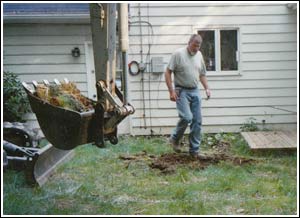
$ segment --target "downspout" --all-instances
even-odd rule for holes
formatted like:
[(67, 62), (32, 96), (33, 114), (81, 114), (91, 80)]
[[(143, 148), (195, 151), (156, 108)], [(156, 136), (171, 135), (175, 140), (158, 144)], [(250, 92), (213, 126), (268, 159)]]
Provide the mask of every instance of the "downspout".
[(141, 58), (139, 67), (143, 66), (144, 69), (143, 71), (142, 69), (141, 79), (142, 85), (143, 107), (143, 113), (144, 129), (148, 128), (147, 127), (146, 120), (146, 112), (145, 97), (144, 80), (144, 71), (145, 70), (143, 62), (143, 36), (142, 29), (141, 12), (141, 5), (139, 2), (138, 6), (139, 10), (138, 11), (139, 18), (140, 30), (140, 58)]
[(128, 49), (129, 45), (128, 32), (128, 4), (124, 3), (120, 3), (119, 6), (119, 14), (120, 34), (120, 44), (122, 55), (122, 68), (123, 68), (122, 72), (123, 72), (122, 78), (122, 83), (124, 90), (124, 104), (126, 104), (129, 102), (128, 91)]
[[(128, 4), (124, 3), (120, 3), (119, 6), (119, 31), (120, 29), (119, 38), (120, 46), (122, 54), (122, 69), (123, 67), (122, 74), (122, 80), (123, 94), (124, 98), (123, 101), (124, 105), (128, 104), (130, 101), (128, 87), (128, 54), (129, 44), (128, 17)], [(125, 119), (128, 119), (129, 129), (129, 134), (133, 135), (132, 134), (132, 120), (131, 116), (129, 116)]]

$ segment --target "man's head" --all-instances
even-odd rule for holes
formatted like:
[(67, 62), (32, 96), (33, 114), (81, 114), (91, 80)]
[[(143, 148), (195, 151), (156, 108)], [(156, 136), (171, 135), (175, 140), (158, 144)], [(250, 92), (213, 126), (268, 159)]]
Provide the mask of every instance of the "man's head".
[(188, 47), (187, 48), (189, 52), (191, 55), (195, 55), (200, 48), (202, 42), (202, 38), (201, 36), (197, 34), (192, 34), (190, 38), (188, 43)]

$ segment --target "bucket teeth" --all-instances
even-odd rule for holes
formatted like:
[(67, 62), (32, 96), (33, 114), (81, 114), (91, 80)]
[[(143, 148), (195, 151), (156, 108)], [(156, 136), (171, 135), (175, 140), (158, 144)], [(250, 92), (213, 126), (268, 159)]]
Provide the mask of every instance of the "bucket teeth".
[(56, 85), (60, 85), (62, 84), (58, 81), (59, 80), (55, 78), (54, 81), (54, 82)]
[(32, 83), (35, 88), (37, 88), (38, 84), (37, 81), (33, 80)]
[(48, 86), (49, 85), (50, 85), (49, 81), (47, 80), (43, 80), (44, 84)]
[(26, 82), (22, 82), (23, 87), (29, 91), (33, 94), (34, 93), (34, 89), (33, 91), (32, 89)]
[(69, 82), (70, 81), (66, 78), (64, 78), (64, 81), (67, 85)]

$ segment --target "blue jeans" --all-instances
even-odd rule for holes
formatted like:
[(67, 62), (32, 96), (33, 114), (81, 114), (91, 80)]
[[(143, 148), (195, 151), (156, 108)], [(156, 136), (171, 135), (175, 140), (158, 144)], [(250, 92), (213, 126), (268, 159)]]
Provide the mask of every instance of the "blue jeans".
[(176, 88), (176, 92), (179, 97), (176, 102), (176, 106), (179, 114), (179, 120), (176, 127), (172, 133), (171, 137), (174, 141), (178, 143), (182, 138), (187, 127), (190, 123), (189, 146), (190, 146), (189, 151), (191, 153), (198, 153), (201, 141), (201, 127), (202, 123), (201, 108), (201, 99), (200, 92), (198, 88), (192, 89)]

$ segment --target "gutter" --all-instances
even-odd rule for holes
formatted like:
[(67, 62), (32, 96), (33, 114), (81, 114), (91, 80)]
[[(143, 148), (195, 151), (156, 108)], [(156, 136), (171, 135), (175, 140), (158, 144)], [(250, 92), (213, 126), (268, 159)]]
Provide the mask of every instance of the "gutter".
[(31, 23), (29, 24), (36, 23), (67, 23), (72, 24), (76, 23), (76, 24), (80, 23), (85, 24), (90, 23), (90, 15), (88, 14), (69, 14), (65, 15), (61, 14), (57, 14), (49, 15), (50, 14), (44, 15), (39, 14), (35, 15), (4, 15), (3, 18), (3, 23), (6, 24)]

